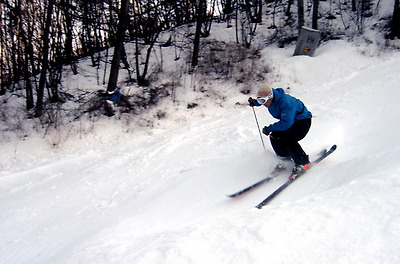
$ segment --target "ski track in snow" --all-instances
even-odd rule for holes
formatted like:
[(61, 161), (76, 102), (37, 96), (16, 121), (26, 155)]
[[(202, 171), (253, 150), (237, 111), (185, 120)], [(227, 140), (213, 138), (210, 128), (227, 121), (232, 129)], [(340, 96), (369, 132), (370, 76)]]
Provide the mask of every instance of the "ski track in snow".
[[(285, 174), (237, 199), (231, 199), (224, 196), (260, 180), (277, 162), (265, 137), (266, 152), (262, 147), (251, 108), (238, 106), (216, 111), (215, 115), (199, 120), (192, 120), (179, 126), (165, 129), (155, 129), (149, 135), (127, 136), (111, 146), (103, 146), (73, 153), (55, 152), (44, 160), (33, 158), (27, 164), (22, 161), (0, 172), (0, 263), (237, 263), (399, 263), (400, 225), (400, 169), (398, 158), (400, 153), (399, 124), (399, 100), (400, 55), (373, 57), (359, 55), (357, 49), (342, 41), (322, 45), (314, 58), (304, 57), (291, 57), (291, 50), (279, 49), (266, 50), (284, 78), (282, 82), (292, 83), (289, 93), (302, 99), (314, 115), (311, 131), (301, 143), (312, 156), (335, 142), (339, 148), (330, 156), (294, 183), (262, 210), (253, 208), (287, 179)], [(256, 108), (260, 124), (267, 124), (273, 122), (264, 108)]]

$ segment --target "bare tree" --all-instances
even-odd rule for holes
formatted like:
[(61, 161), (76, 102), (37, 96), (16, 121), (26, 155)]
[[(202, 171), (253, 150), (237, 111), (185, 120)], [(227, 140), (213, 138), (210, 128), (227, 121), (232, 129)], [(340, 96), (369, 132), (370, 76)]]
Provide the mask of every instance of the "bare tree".
[(64, 27), (65, 37), (65, 48), (63, 54), (64, 52), (65, 62), (66, 64), (70, 64), (74, 74), (78, 74), (77, 69), (75, 63), (75, 55), (73, 45), (74, 18), (72, 13), (74, 10), (74, 8), (72, 4), (72, 0), (61, 0), (60, 3), (60, 9), (62, 10), (64, 18), (65, 23)]
[(37, 99), (35, 112), (35, 116), (38, 117), (42, 116), (43, 110), (44, 90), (46, 82), (46, 77), (48, 68), (49, 56), (49, 41), (50, 27), (52, 20), (52, 14), (55, 0), (50, 0), (48, 1), (46, 18), (45, 27), (43, 31), (43, 39), (42, 60), (40, 77), (39, 81), (39, 85), (37, 93)]
[[(149, 65), (152, 52), (161, 31), (165, 29), (165, 25), (160, 18), (160, 11), (162, 7), (158, 1), (137, 1), (134, 10), (134, 26), (132, 34), (135, 41), (135, 63), (137, 82), (139, 86), (149, 86), (149, 81), (147, 77), (149, 71)], [(142, 56), (142, 52), (144, 52), (145, 56)]]
[(145, 57), (143, 71), (141, 70), (140, 65), (140, 56), (141, 52), (139, 46), (139, 37), (136, 38), (135, 43), (135, 59), (136, 71), (137, 81), (139, 86), (148, 86), (149, 84), (149, 80), (148, 82), (147, 77), (149, 66), (150, 61), (151, 53), (160, 33), (157, 31), (147, 36), (148, 44)]
[(193, 69), (194, 68), (198, 65), (198, 59), (200, 47), (200, 43), (201, 31), (204, 15), (206, 7), (206, 0), (198, 0), (197, 3), (198, 3), (196, 7), (196, 29), (193, 46), (193, 52), (191, 65)]
[(244, 5), (245, 10), (248, 15), (250, 19), (251, 23), (261, 23), (262, 21), (262, 7), (263, 1), (261, 0), (244, 0)]
[[(26, 6), (22, 7), (21, 1), (18, 1), (16, 10), (17, 14), (19, 30), (18, 38), (22, 43), (19, 48), (23, 54), (19, 54), (25, 58), (22, 64), (24, 80), (25, 80), (26, 100), (26, 107), (28, 110), (34, 108), (33, 88), (31, 80), (31, 73), (29, 69), (30, 58), (33, 58), (32, 31), (29, 27), (29, 21), (24, 21), (25, 19), (28, 20), (26, 15), (21, 14), (21, 10), (26, 10), (29, 8)], [(27, 27), (27, 33), (25, 29)], [(25, 27), (24, 24), (28, 26)]]
[(117, 86), (119, 71), (121, 58), (123, 53), (124, 44), (125, 38), (125, 34), (127, 26), (129, 19), (128, 13), (129, 9), (129, 0), (122, 0), (121, 5), (119, 19), (119, 23), (113, 57), (111, 67), (108, 85), (106, 90), (110, 92), (116, 90)]
[(256, 33), (257, 26), (261, 19), (260, 15), (262, 10), (259, 5), (259, 1), (240, 0), (238, 4), (238, 8), (236, 8), (236, 19), (235, 23), (236, 25), (236, 40), (238, 44), (241, 43), (245, 48), (250, 48), (252, 42)]

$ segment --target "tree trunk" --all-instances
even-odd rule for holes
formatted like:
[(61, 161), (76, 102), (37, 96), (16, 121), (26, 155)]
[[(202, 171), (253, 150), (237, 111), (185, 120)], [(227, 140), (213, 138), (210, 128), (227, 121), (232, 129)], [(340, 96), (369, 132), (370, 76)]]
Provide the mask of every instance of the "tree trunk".
[(74, 21), (72, 17), (70, 7), (71, 9), (72, 3), (71, 5), (71, 0), (63, 0), (62, 5), (63, 14), (65, 19), (65, 51), (64, 49), (65, 62), (66, 64), (70, 64), (73, 72), (76, 76), (78, 73), (77, 68), (75, 62), (75, 57), (73, 49), (73, 27)]
[[(293, 3), (293, 0), (288, 0), (288, 3), (287, 8), (285, 12), (285, 14), (287, 17), (291, 17), (291, 7)], [(275, 7), (277, 4), (277, 0), (275, 3)]]
[(304, 26), (304, 0), (298, 0), (298, 31), (300, 35), (301, 28)]
[[(26, 100), (26, 109), (29, 110), (34, 108), (33, 89), (30, 77), (31, 77), (29, 70), (29, 58), (33, 56), (33, 52), (32, 39), (25, 31), (24, 24), (24, 16), (21, 15), (21, 10), (25, 9), (20, 1), (17, 2), (18, 7), (16, 10), (18, 19), (18, 23), (19, 29), (18, 34), (18, 38), (21, 42), (18, 49), (21, 50), (21, 56), (24, 58), (22, 64), (24, 80), (25, 80)], [(30, 23), (25, 23), (28, 25)]]
[(395, 0), (393, 14), (392, 18), (391, 31), (391, 38), (400, 37), (400, 13), (399, 0)]
[(41, 117), (43, 112), (43, 104), (44, 90), (46, 82), (46, 76), (48, 67), (49, 55), (49, 39), (50, 27), (52, 20), (52, 15), (54, 3), (55, 0), (49, 0), (47, 10), (46, 21), (45, 28), (43, 34), (43, 48), (42, 53), (43, 57), (42, 62), (42, 67), (39, 81), (39, 85), (37, 93), (37, 102), (35, 112), (35, 116), (37, 117)]
[(117, 34), (116, 41), (114, 49), (114, 53), (112, 62), (111, 67), (107, 91), (111, 92), (116, 90), (117, 86), (120, 64), (122, 55), (126, 29), (128, 20), (129, 20), (128, 14), (129, 6), (129, 0), (121, 0), (121, 8), (119, 18), (119, 22)]
[(3, 63), (4, 60), (1, 58), (4, 58), (3, 51), (4, 53), (4, 48), (3, 44), (4, 42), (5, 30), (3, 27), (2, 20), (3, 22), (3, 9), (2, 2), (0, 2), (0, 96), (5, 94), (6, 91), (4, 87), (6, 87), (5, 86), (2, 80), (4, 79), (3, 75), (5, 71), (5, 67)]
[(198, 64), (198, 59), (200, 46), (201, 26), (202, 28), (204, 10), (205, 6), (205, 0), (198, 0), (199, 4), (197, 8), (196, 29), (194, 41), (194, 46), (193, 50), (192, 63), (191, 65), (193, 70)]
[(144, 65), (143, 72), (141, 73), (139, 66), (139, 52), (140, 52), (138, 48), (138, 40), (136, 40), (136, 55), (137, 53), (136, 59), (137, 79), (139, 87), (140, 86), (148, 86), (150, 81), (146, 79), (146, 75), (147, 75), (150, 62), (150, 59), (151, 53), (160, 33), (161, 32), (156, 32), (154, 33), (149, 33), (152, 34), (149, 38), (149, 47), (147, 48)]
[(312, 24), (312, 28), (314, 29), (318, 29), (318, 16), (319, 4), (319, 0), (313, 0), (313, 9)]

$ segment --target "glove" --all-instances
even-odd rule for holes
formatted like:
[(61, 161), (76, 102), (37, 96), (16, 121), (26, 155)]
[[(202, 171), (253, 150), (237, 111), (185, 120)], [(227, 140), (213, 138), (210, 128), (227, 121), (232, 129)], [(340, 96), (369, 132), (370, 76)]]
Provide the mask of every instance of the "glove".
[(249, 97), (248, 101), (250, 106), (253, 107), (254, 105), (254, 101), (257, 101), (251, 97)]
[(251, 96), (248, 100), (250, 106), (252, 107), (256, 106), (260, 106), (260, 105), (257, 101), (257, 100), (252, 98)]
[(263, 133), (268, 136), (271, 132), (268, 130), (267, 126), (265, 126), (262, 130)]

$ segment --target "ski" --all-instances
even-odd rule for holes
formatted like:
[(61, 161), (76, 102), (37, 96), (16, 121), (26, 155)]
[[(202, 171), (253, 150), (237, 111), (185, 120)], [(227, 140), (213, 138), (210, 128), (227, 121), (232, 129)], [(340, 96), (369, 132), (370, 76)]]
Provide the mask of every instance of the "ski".
[(337, 146), (333, 145), (328, 151), (324, 151), (320, 156), (320, 157), (311, 163), (309, 169), (302, 171), (298, 174), (293, 179), (289, 179), (264, 200), (255, 207), (259, 209), (268, 204), (271, 200), (284, 190), (287, 187), (312, 167), (314, 165), (318, 163), (324, 159), (336, 150)]
[(281, 172), (286, 169), (281, 165), (279, 163), (275, 168), (269, 175), (269, 176), (251, 185), (246, 188), (227, 196), (232, 198), (237, 197), (255, 188), (260, 185), (270, 181), (272, 180), (279, 175), (280, 171)]

